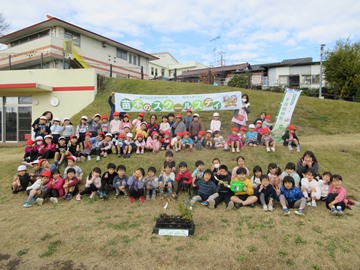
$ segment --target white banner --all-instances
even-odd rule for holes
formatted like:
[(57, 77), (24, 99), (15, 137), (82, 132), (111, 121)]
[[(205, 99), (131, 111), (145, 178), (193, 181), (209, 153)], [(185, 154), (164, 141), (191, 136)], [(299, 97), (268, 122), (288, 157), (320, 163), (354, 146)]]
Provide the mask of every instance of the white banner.
[(292, 115), (296, 106), (296, 104), (300, 95), (302, 91), (303, 90), (298, 90), (287, 88), (286, 88), (284, 96), (277, 116), (276, 118), (276, 122), (271, 133), (276, 142), (282, 143), (282, 136), (291, 122)]
[(242, 102), (241, 97), (242, 95), (240, 91), (234, 92), (210, 93), (199, 94), (167, 95), (142, 95), (122, 93), (115, 93), (115, 110), (121, 112), (178, 112), (185, 111), (190, 108), (194, 111), (232, 110), (240, 109)]

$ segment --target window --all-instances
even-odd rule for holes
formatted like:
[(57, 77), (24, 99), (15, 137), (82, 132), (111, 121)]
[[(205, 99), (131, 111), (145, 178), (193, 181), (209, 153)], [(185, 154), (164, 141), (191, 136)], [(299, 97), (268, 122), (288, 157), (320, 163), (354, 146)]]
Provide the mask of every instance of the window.
[(129, 54), (129, 63), (132, 64), (132, 56), (133, 55)]
[(48, 29), (45, 30), (26, 37), (21, 38), (12, 42), (11, 43), (11, 47), (18, 45), (34, 40), (41, 38), (50, 34), (50, 30)]
[(135, 66), (137, 62), (136, 59), (136, 55), (133, 55), (133, 63)]
[(138, 56), (138, 66), (140, 66), (140, 56)]
[(288, 78), (290, 77), (286, 76), (279, 76), (279, 86), (286, 86), (290, 83), (288, 83)]
[(156, 67), (155, 72), (155, 76), (158, 76), (158, 69)]
[(314, 84), (320, 84), (320, 75), (312, 75), (311, 78), (311, 83)]
[(73, 32), (69, 30), (65, 29), (65, 31), (64, 38), (68, 40), (72, 40), (74, 44), (75, 45), (79, 47), (80, 47), (81, 43), (81, 41), (80, 34)]
[(303, 84), (310, 85), (311, 83), (311, 75), (305, 75), (301, 76), (303, 77)]
[(154, 75), (154, 67), (151, 67), (151, 75)]
[(164, 77), (165, 75), (165, 69), (161, 69), (161, 76)]
[(121, 49), (117, 48), (116, 54), (117, 58), (124, 59), (122, 60), (127, 60), (127, 52)]

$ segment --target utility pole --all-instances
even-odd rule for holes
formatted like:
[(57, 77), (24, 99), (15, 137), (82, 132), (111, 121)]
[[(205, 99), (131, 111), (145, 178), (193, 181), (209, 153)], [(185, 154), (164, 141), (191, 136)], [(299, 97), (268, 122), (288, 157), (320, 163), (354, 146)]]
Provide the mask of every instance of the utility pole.
[(320, 47), (320, 73), (319, 77), (320, 76), (319, 93), (319, 99), (324, 99), (324, 97), (322, 95), (322, 63), (324, 50), (325, 44), (321, 44)]
[(220, 55), (220, 65), (222, 68), (223, 65), (223, 61), (224, 63), (223, 54), (224, 56), (225, 52), (221, 51), (217, 53), (221, 54)]

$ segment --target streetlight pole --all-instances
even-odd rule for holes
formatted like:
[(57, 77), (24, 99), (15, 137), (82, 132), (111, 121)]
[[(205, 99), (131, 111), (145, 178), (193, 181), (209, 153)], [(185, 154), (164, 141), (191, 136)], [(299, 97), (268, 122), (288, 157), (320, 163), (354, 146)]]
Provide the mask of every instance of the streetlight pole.
[(320, 76), (319, 93), (319, 99), (324, 99), (324, 97), (322, 95), (322, 63), (324, 50), (325, 44), (321, 44), (320, 47)]

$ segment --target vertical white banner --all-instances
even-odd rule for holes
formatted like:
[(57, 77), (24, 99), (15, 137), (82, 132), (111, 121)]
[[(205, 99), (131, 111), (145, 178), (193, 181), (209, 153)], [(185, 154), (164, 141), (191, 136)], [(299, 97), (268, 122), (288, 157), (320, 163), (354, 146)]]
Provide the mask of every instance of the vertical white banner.
[(276, 122), (271, 133), (276, 142), (282, 143), (282, 136), (291, 122), (292, 116), (293, 113), (302, 90), (297, 90), (289, 88), (287, 88), (286, 87), (284, 96), (282, 101), (276, 118)]

